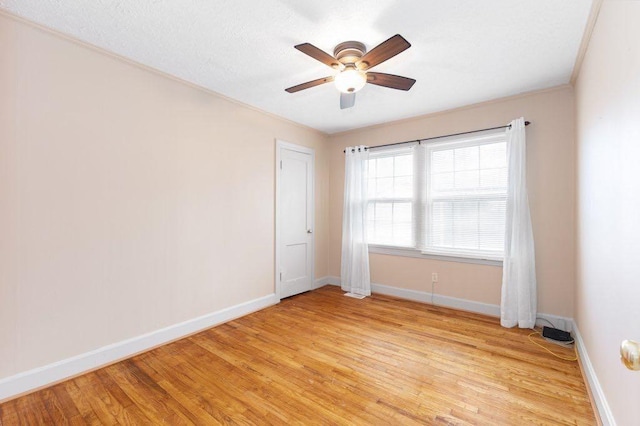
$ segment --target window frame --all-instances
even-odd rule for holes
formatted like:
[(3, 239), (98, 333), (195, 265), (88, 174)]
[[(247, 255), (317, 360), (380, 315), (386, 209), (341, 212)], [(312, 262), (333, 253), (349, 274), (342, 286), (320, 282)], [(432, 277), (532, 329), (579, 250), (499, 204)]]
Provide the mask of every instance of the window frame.
[[(412, 185), (414, 194), (409, 197), (390, 197), (368, 198), (367, 203), (367, 208), (369, 208), (370, 203), (388, 203), (392, 205), (392, 210), (395, 203), (409, 203), (411, 206), (412, 217), (411, 234), (413, 245), (404, 246), (400, 245), (389, 245), (370, 243), (370, 245), (382, 247), (394, 247), (404, 249), (415, 249), (416, 245), (415, 222), (415, 197), (416, 179), (415, 175), (416, 171), (415, 156), (413, 151), (414, 145), (392, 149), (384, 150), (379, 153), (370, 153), (369, 161), (371, 160), (390, 157), (394, 158), (401, 155), (412, 154), (413, 166)], [(369, 174), (368, 178), (371, 179), (371, 171), (369, 166), (367, 169)], [(368, 217), (368, 222), (372, 219)]]
[[(427, 211), (428, 203), (434, 202), (428, 193), (430, 186), (430, 164), (429, 154), (439, 147), (448, 146), (462, 147), (467, 146), (476, 146), (506, 141), (506, 133), (493, 131), (464, 137), (459, 136), (443, 138), (437, 141), (411, 145), (407, 150), (413, 150), (413, 183), (414, 195), (412, 201), (412, 218), (413, 246), (399, 246), (375, 243), (369, 243), (369, 252), (379, 254), (469, 263), (501, 266), (503, 261), (503, 255), (495, 252), (484, 252), (472, 250), (467, 251), (458, 249), (451, 250), (443, 249), (434, 250), (427, 246), (426, 235), (427, 230), (431, 229), (431, 218)], [(382, 151), (385, 153), (376, 154), (376, 158), (401, 154), (402, 149), (396, 148)], [(472, 199), (506, 199), (506, 190), (504, 195), (480, 194)], [(443, 197), (443, 199), (452, 199), (456, 197)], [(470, 199), (468, 196), (462, 199)]]

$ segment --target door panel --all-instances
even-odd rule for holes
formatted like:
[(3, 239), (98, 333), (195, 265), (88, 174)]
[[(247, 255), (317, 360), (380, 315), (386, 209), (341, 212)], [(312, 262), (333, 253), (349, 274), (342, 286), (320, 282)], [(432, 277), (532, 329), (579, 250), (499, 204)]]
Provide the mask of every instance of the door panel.
[(302, 152), (292, 149), (280, 147), (279, 209), (278, 207), (280, 266), (279, 264), (280, 296), (282, 298), (311, 290), (313, 282), (313, 182), (313, 157), (310, 153)]
[(304, 279), (309, 276), (309, 271), (307, 269), (307, 244), (291, 244), (284, 247), (284, 252), (282, 257), (283, 261), (282, 266), (283, 271), (286, 271), (286, 279), (290, 282), (296, 280)]

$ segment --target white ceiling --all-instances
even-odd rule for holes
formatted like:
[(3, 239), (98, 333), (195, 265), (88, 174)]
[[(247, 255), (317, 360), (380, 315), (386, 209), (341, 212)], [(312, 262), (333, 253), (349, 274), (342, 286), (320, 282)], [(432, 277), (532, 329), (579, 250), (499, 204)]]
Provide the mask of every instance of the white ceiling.
[[(511, 95), (568, 83), (593, 0), (312, 0), (0, 0), (0, 7), (14, 14), (255, 107), (325, 132), (331, 133), (444, 110)], [(332, 69), (294, 49), (293, 45), (308, 42), (331, 54), (335, 45), (346, 40), (360, 40), (370, 49), (398, 32), (412, 44), (411, 48), (372, 70), (415, 78), (417, 82), (408, 93), (367, 84), (358, 94), (354, 109), (339, 110), (339, 93), (333, 84), (326, 84), (293, 94), (285, 93), (284, 88), (335, 73)]]

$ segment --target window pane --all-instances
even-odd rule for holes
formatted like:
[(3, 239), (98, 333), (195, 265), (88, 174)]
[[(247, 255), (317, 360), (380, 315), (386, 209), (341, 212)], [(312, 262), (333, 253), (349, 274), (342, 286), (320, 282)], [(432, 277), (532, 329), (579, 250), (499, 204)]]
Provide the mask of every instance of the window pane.
[(412, 204), (409, 202), (404, 202), (402, 203), (394, 203), (393, 208), (393, 216), (394, 222), (411, 223), (412, 217)]
[(479, 170), (470, 170), (468, 171), (460, 171), (455, 173), (455, 188), (460, 189), (473, 190), (477, 188), (479, 183)]
[(432, 191), (441, 192), (445, 192), (453, 190), (455, 188), (454, 183), (455, 174), (452, 172), (448, 173), (440, 173), (432, 175), (431, 180), (431, 187)]
[(468, 147), (455, 149), (454, 156), (455, 171), (479, 169), (479, 147), (475, 146), (472, 147)]
[(453, 240), (453, 247), (467, 249), (477, 249), (479, 244), (478, 231), (478, 203), (471, 201), (469, 202), (458, 202), (454, 203), (453, 216), (454, 225)]
[(504, 243), (504, 226), (506, 206), (505, 198), (494, 200), (476, 200), (462, 201), (454, 200), (434, 202), (431, 209), (430, 246), (434, 247), (469, 250), (480, 250), (496, 252), (502, 252)]
[(480, 168), (484, 169), (501, 168), (507, 168), (506, 157), (506, 142), (501, 142), (499, 143), (486, 144), (480, 146)]
[(378, 158), (376, 166), (376, 177), (393, 177), (394, 161), (393, 157), (385, 157), (383, 158)]
[(506, 209), (506, 200), (490, 200), (480, 203), (479, 210), (479, 227), (480, 243), (479, 248), (485, 250), (498, 251), (502, 251), (504, 247), (504, 228)]
[(375, 204), (375, 221), (381, 221), (383, 220), (388, 221), (392, 221), (392, 203), (380, 203), (380, 202)]
[(437, 247), (453, 247), (453, 202), (433, 202), (432, 212), (431, 245)]
[(367, 208), (367, 218), (369, 222), (374, 221), (375, 219), (375, 202), (369, 202)]
[(491, 190), (506, 188), (507, 182), (506, 144), (503, 142), (499, 143), (488, 144), (480, 146), (480, 187)]
[(375, 198), (393, 198), (393, 182), (394, 180), (392, 176), (387, 178), (380, 178), (376, 179), (376, 191)]
[(372, 199), (376, 198), (376, 187), (377, 179), (373, 178), (369, 178), (367, 183), (368, 185), (368, 199)]
[(413, 194), (413, 176), (403, 176), (401, 177), (396, 177), (394, 181), (394, 198), (412, 198)]
[(373, 220), (368, 220), (367, 225), (367, 236), (369, 243), (374, 243), (377, 241), (375, 223)]
[(367, 235), (368, 241), (372, 242), (376, 240), (375, 217), (375, 202), (369, 201), (367, 208)]
[(410, 154), (404, 154), (406, 155), (401, 155), (394, 157), (395, 164), (394, 171), (395, 176), (413, 176), (413, 156)]
[(376, 164), (377, 166), (377, 159), (369, 159), (368, 162), (368, 174), (369, 178), (375, 178), (377, 175), (377, 169)]
[(507, 168), (502, 168), (500, 169), (496, 169), (480, 170), (480, 178), (479, 187), (486, 189), (501, 189), (506, 188), (507, 182)]
[(398, 223), (394, 222), (393, 227), (393, 241), (394, 245), (405, 246), (413, 246), (412, 229), (411, 223)]
[(393, 235), (392, 222), (391, 220), (380, 220), (375, 222), (376, 232), (376, 242), (382, 244), (393, 245), (393, 241), (392, 236)]
[(431, 156), (431, 173), (434, 174), (454, 171), (454, 163), (453, 150), (443, 150), (439, 151), (434, 151)]

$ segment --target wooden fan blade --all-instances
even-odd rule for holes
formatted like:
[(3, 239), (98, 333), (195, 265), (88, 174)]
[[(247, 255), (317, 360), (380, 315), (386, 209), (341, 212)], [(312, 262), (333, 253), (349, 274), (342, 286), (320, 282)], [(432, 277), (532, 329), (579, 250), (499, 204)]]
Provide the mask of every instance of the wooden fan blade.
[(293, 46), (300, 51), (313, 58), (329, 66), (330, 67), (338, 69), (341, 65), (337, 59), (325, 52), (320, 49), (309, 43), (305, 43)]
[(397, 34), (377, 46), (362, 57), (356, 64), (359, 69), (366, 70), (375, 66), (393, 57), (407, 49), (412, 45), (405, 39), (401, 35)]
[(372, 84), (395, 89), (407, 91), (411, 88), (416, 81), (417, 80), (401, 76), (383, 73), (371, 72), (367, 72), (367, 82)]
[(340, 98), (340, 108), (343, 109), (350, 108), (354, 106), (356, 93), (352, 92), (353, 93), (341, 93)]
[(306, 89), (330, 82), (334, 80), (334, 76), (326, 77), (314, 80), (304, 83), (285, 89), (289, 93), (294, 93)]

